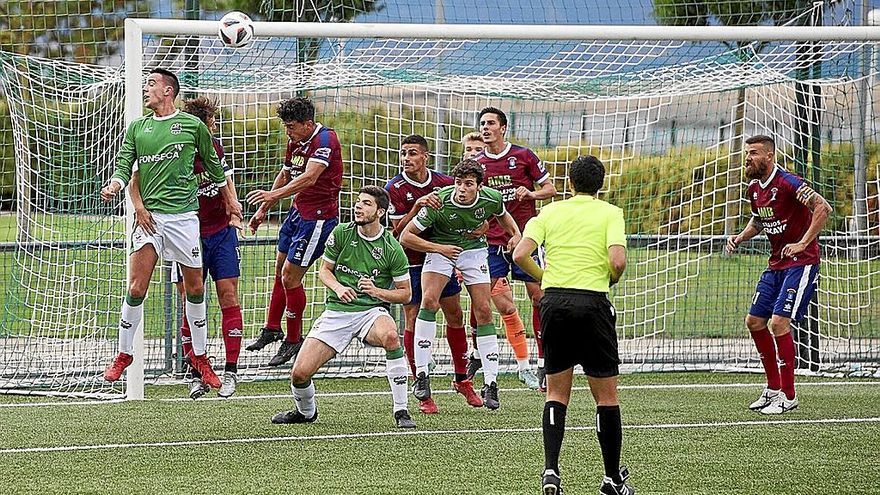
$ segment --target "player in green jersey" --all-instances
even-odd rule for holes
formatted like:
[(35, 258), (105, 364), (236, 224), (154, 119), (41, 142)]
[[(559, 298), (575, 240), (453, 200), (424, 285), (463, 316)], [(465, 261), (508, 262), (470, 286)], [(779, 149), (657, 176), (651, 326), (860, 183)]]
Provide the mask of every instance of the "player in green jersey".
[[(500, 192), (482, 185), (484, 171), (479, 163), (471, 159), (464, 159), (451, 172), (456, 184), (441, 189), (437, 194), (442, 206), (438, 209), (422, 207), (415, 219), (407, 225), (401, 236), (401, 241), (406, 247), (426, 253), (421, 280), (423, 297), (415, 327), (416, 380), (413, 387), (413, 395), (421, 401), (431, 397), (428, 369), (436, 330), (436, 315), (442, 290), (455, 268), (460, 271), (471, 298), (472, 308), (477, 320), (477, 342), (484, 359), (484, 385), (482, 391), (485, 407), (495, 410), (500, 406), (496, 380), (498, 369), (498, 344), (490, 308), (491, 294), (486, 237), (470, 238), (464, 234), (480, 227), (485, 220), (494, 216), (505, 231), (511, 236), (510, 250), (520, 241), (520, 232), (514, 220), (506, 210)], [(426, 240), (417, 235), (429, 229)]]
[(128, 288), (119, 323), (119, 353), (104, 374), (105, 381), (116, 381), (133, 360), (133, 344), (135, 333), (143, 318), (143, 303), (153, 270), (159, 257), (181, 265), (186, 293), (186, 316), (192, 330), (193, 349), (192, 364), (202, 375), (204, 384), (217, 389), (222, 385), (206, 358), (207, 326), (198, 217), (197, 182), (194, 172), (194, 159), (197, 154), (202, 157), (206, 173), (219, 187), (229, 213), (241, 215), (239, 204), (232, 198), (209, 131), (205, 124), (195, 116), (181, 112), (173, 105), (180, 89), (177, 77), (169, 71), (159, 68), (151, 70), (143, 89), (146, 106), (154, 113), (135, 120), (128, 126), (117, 159), (116, 169), (109, 184), (100, 191), (104, 201), (111, 201), (129, 182), (136, 161), (139, 178), (139, 191), (148, 217), (137, 215), (131, 240), (130, 269)]
[(380, 221), (388, 210), (389, 198), (383, 187), (367, 186), (362, 189), (354, 208), (354, 222), (337, 225), (327, 239), (318, 277), (330, 290), (322, 313), (309, 332), (291, 370), (291, 387), (296, 403), (295, 409), (278, 413), (272, 419), (272, 423), (310, 423), (317, 419), (314, 385), (311, 378), (321, 366), (346, 349), (352, 339), (357, 338), (367, 345), (384, 348), (386, 352), (386, 369), (393, 400), (393, 415), (398, 428), (412, 428), (416, 427), (407, 410), (407, 380), (408, 370), (395, 323), (388, 311), (390, 304), (407, 304), (411, 297), (408, 261), (402, 247), (389, 231), (385, 230)]

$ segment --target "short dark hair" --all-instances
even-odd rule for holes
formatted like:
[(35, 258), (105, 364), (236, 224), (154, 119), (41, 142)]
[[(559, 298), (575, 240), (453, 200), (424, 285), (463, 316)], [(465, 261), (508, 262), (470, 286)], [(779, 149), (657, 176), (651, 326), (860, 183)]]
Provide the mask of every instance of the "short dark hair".
[(484, 171), (482, 165), (478, 162), (472, 159), (464, 159), (455, 166), (450, 173), (451, 177), (458, 178), (473, 177), (477, 180), (478, 184), (482, 184), (484, 176)]
[(208, 118), (215, 117), (218, 108), (216, 103), (203, 95), (195, 98), (185, 99), (183, 102), (182, 110), (187, 113), (194, 115), (207, 125)]
[(405, 137), (401, 142), (401, 147), (405, 144), (413, 144), (420, 145), (424, 151), (428, 151), (429, 149), (427, 140), (421, 135), (414, 134)]
[(375, 198), (378, 208), (386, 211), (387, 213), (388, 209), (390, 200), (387, 192), (384, 188), (377, 186), (373, 185), (363, 186), (360, 193), (369, 195)]
[(160, 74), (163, 78), (166, 84), (173, 88), (173, 94), (175, 99), (179, 95), (180, 91), (180, 86), (179, 81), (176, 75), (172, 72), (166, 69), (160, 68), (155, 68), (150, 71), (150, 74)]
[(601, 161), (596, 157), (591, 155), (577, 157), (571, 164), (569, 172), (569, 178), (576, 193), (585, 193), (591, 195), (595, 195), (599, 190), (603, 184), (605, 173), (605, 168)]
[(305, 122), (310, 120), (314, 120), (315, 114), (315, 108), (313, 103), (308, 98), (302, 97), (295, 97), (284, 100), (280, 103), (277, 109), (277, 116), (284, 122)]
[(774, 139), (769, 136), (765, 135), (755, 135), (744, 140), (746, 144), (762, 144), (771, 151), (775, 151), (775, 143)]
[(481, 110), (479, 114), (479, 120), (482, 120), (483, 115), (489, 113), (494, 114), (498, 116), (499, 122), (501, 125), (506, 126), (508, 122), (507, 118), (505, 113), (499, 109), (495, 107), (486, 107)]

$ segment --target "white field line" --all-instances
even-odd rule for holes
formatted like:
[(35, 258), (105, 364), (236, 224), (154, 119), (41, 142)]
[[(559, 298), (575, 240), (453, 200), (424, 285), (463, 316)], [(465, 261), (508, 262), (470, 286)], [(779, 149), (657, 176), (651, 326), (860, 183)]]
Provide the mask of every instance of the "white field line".
[[(0, 449), (0, 454), (37, 453), (106, 450), (140, 448), (248, 444), (274, 442), (329, 441), (340, 440), (382, 438), (406, 436), (430, 436), (475, 435), (507, 433), (540, 433), (542, 428), (526, 428), (430, 430), (421, 431), (407, 430), (303, 436), (261, 437), (182, 441), (145, 443), (129, 443), (16, 448)], [(786, 420), (766, 420), (700, 423), (678, 423), (635, 425), (624, 425), (623, 429), (641, 430), (689, 429), (733, 427), (826, 424), (880, 423), (880, 417), (867, 417), (865, 418), (841, 418)], [(567, 426), (566, 431), (595, 431), (595, 426)]]
[[(717, 384), (706, 383), (692, 384), (623, 385), (618, 387), (619, 390), (663, 390), (698, 389), (762, 388), (762, 383), (739, 383)], [(110, 404), (126, 402), (124, 398), (111, 400), (88, 401), (21, 403), (0, 404), (0, 408), (72, 406)], [(238, 395), (228, 398), (223, 398), (216, 396), (199, 398), (197, 402), (240, 400), (260, 400), (286, 398), (292, 398), (292, 394), (266, 394), (262, 395)], [(831, 381), (829, 382), (813, 382), (797, 383), (797, 387), (840, 386), (880, 386), (880, 381)], [(316, 397), (350, 397), (391, 396), (390, 390), (385, 391), (339, 392), (316, 393)], [(148, 399), (146, 401), (169, 402), (193, 402), (191, 398), (185, 397)], [(535, 392), (527, 388), (501, 388), (499, 392), (510, 393)], [(433, 390), (431, 394), (453, 394), (457, 392), (449, 389)], [(573, 387), (572, 391), (589, 391), (589, 387)]]

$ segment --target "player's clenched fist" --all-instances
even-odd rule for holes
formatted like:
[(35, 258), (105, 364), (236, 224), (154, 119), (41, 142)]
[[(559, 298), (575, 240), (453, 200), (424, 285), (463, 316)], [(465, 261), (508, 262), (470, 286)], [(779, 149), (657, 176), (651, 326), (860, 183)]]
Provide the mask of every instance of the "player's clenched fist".
[(437, 252), (455, 262), (462, 250), (460, 247), (452, 245), (440, 245)]

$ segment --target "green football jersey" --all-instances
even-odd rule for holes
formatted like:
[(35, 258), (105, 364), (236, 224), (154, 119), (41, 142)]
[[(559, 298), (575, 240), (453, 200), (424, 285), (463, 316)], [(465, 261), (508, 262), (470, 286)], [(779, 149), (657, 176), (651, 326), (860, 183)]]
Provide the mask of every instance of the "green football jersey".
[(492, 216), (502, 216), (506, 213), (501, 193), (494, 189), (485, 186), (479, 189), (476, 199), (471, 205), (460, 205), (455, 200), (455, 186), (451, 185), (440, 189), (437, 193), (442, 204), (441, 208), (422, 207), (413, 221), (420, 231), (430, 230), (427, 235), (428, 240), (438, 244), (453, 245), (460, 247), (464, 250), (483, 248), (487, 247), (486, 236), (474, 239), (467, 238), (463, 234), (476, 229)]
[(327, 261), (335, 264), (334, 273), (339, 283), (347, 287), (353, 288), (358, 294), (356, 299), (349, 303), (343, 303), (333, 291), (329, 291), (325, 307), (330, 310), (350, 312), (369, 310), (374, 307), (389, 307), (388, 303), (361, 292), (358, 288), (358, 280), (363, 277), (370, 278), (376, 287), (384, 289), (394, 288), (394, 283), (409, 280), (409, 263), (402, 247), (389, 230), (383, 229), (381, 234), (371, 240), (359, 233), (355, 222), (350, 222), (337, 225), (328, 237), (325, 246), (323, 257)]
[(212, 137), (205, 124), (195, 116), (179, 111), (166, 117), (144, 116), (132, 122), (127, 128), (122, 145), (117, 156), (116, 168), (111, 180), (119, 181), (124, 188), (131, 179), (134, 164), (137, 163), (141, 196), (146, 209), (152, 212), (167, 213), (181, 213), (198, 210), (197, 192), (198, 184), (194, 171), (194, 159), (197, 154), (202, 157), (206, 175), (217, 184), (225, 186), (225, 175), (213, 145)]

